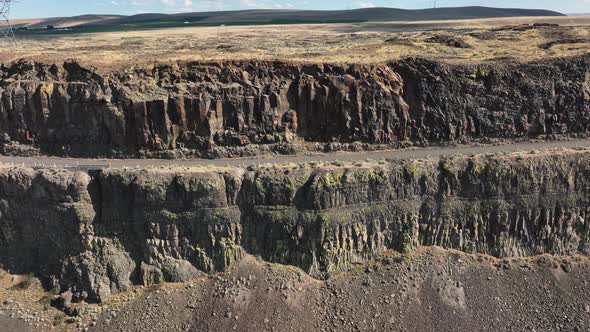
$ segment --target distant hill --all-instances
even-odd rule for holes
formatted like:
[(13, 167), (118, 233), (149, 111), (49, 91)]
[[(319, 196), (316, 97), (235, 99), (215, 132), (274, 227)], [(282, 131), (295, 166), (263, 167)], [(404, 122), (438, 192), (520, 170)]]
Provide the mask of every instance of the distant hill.
[(81, 16), (65, 17), (44, 18), (32, 19), (19, 19), (11, 21), (15, 26), (20, 27), (26, 27), (30, 29), (36, 29), (45, 28), (49, 25), (57, 26), (65, 28), (73, 27), (88, 24), (120, 18), (125, 17), (122, 15), (79, 15)]
[(31, 20), (29, 25), (20, 25), (33, 29), (44, 28), (49, 25), (62, 28), (111, 29), (135, 29), (183, 26), (187, 25), (254, 24), (324, 23), (352, 22), (412, 21), (450, 20), (531, 16), (565, 16), (555, 11), (528, 9), (513, 9), (472, 6), (472, 7), (437, 8), (417, 10), (410, 10), (390, 8), (370, 8), (350, 10), (321, 11), (317, 10), (274, 10), (268, 9), (233, 11), (183, 13), (175, 14), (160, 14), (156, 13), (127, 16), (105, 15), (85, 15), (81, 16)]
[(523, 9), (511, 9), (480, 7), (464, 7), (409, 10), (390, 8), (372, 8), (349, 10), (323, 11), (307, 10), (274, 10), (266, 9), (238, 11), (204, 12), (173, 14), (142, 14), (97, 22), (91, 25), (115, 25), (159, 20), (160, 21), (197, 22), (205, 24), (210, 23), (250, 23), (295, 22), (328, 22), (351, 21), (417, 21), (467, 19), (526, 16), (565, 16), (561, 13), (545, 10)]

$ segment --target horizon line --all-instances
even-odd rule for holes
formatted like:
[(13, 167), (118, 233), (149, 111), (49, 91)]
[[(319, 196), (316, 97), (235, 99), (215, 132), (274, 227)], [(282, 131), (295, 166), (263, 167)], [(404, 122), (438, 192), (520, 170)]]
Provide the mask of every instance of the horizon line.
[(64, 16), (32, 17), (15, 17), (11, 18), (11, 21), (16, 20), (39, 19), (60, 18), (67, 18), (85, 16), (113, 16), (130, 17), (142, 15), (176, 15), (196, 13), (210, 13), (233, 12), (262, 11), (260, 10), (271, 11), (309, 11), (322, 12), (345, 11), (353, 11), (377, 9), (390, 9), (408, 11), (437, 10), (443, 9), (466, 8), (477, 8), (500, 9), (512, 9), (531, 10), (548, 11), (557, 13), (568, 16), (573, 15), (590, 15), (590, 13), (563, 13), (555, 10), (543, 8), (508, 7), (473, 6), (454, 6), (432, 7), (417, 8), (411, 9), (395, 7), (388, 7), (376, 6), (376, 7), (341, 9), (309, 9), (287, 8), (263, 8), (218, 10), (189, 11), (167, 12), (146, 12), (127, 14), (99, 13), (87, 13)]

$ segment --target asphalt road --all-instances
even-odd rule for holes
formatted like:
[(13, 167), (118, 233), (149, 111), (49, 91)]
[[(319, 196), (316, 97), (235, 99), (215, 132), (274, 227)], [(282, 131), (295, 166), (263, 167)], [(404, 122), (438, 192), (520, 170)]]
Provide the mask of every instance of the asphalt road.
[(286, 156), (280, 155), (264, 157), (256, 157), (229, 159), (217, 159), (213, 160), (205, 159), (174, 160), (154, 159), (94, 159), (49, 157), (45, 156), (25, 157), (0, 156), (0, 164), (7, 165), (21, 165), (33, 167), (57, 167), (87, 169), (138, 167), (181, 166), (246, 166), (270, 163), (285, 163), (349, 161), (394, 159), (426, 158), (428, 157), (439, 158), (444, 156), (477, 154), (503, 152), (512, 152), (538, 149), (590, 147), (590, 139), (543, 142), (526, 142), (510, 144), (487, 146), (464, 146), (437, 148), (425, 148), (406, 150), (393, 150), (352, 153), (336, 153), (312, 155), (298, 155)]

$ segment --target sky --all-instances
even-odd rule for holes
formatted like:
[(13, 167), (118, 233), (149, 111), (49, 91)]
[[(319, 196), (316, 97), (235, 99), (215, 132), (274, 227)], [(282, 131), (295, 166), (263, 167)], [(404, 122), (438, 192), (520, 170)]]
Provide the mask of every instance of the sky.
[[(348, 9), (374, 7), (388, 7), (412, 9), (433, 7), (434, 0), (61, 0), (57, 1), (43, 0), (13, 0), (11, 18), (39, 18), (80, 15), (85, 14), (117, 14), (130, 15), (150, 12), (169, 13), (197, 11), (237, 10), (246, 9), (269, 8), (298, 9), (318, 9), (322, 10), (337, 9)], [(590, 0), (495, 0), (491, 1), (457, 0), (436, 0), (439, 7), (469, 6), (473, 5), (494, 7), (521, 8), (538, 8), (555, 10), (565, 13), (590, 13)]]

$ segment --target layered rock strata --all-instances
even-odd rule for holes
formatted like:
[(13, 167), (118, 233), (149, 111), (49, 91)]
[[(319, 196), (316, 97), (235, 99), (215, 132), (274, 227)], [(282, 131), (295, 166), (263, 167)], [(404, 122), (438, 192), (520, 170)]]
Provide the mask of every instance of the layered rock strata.
[(527, 64), (488, 63), (477, 66), (452, 65), (420, 59), (408, 59), (389, 64), (373, 65), (293, 64), (273, 62), (185, 63), (132, 68), (104, 76), (73, 62), (58, 66), (22, 61), (0, 68), (0, 135), (3, 153), (40, 153), (76, 156), (163, 157), (207, 157), (247, 155), (270, 151), (288, 153), (307, 148), (302, 142), (307, 142), (317, 149), (368, 149), (376, 146), (423, 145), (491, 139), (513, 139), (554, 135), (587, 136), (590, 126), (590, 57), (582, 57)]
[(387, 250), (409, 252), (420, 246), (439, 246), (500, 257), (536, 255), (546, 253), (559, 255), (588, 254), (588, 225), (590, 178), (590, 152), (463, 157), (452, 159), (330, 165), (299, 165), (236, 169), (190, 169), (108, 170), (91, 176), (83, 172), (7, 168), (0, 170), (0, 265), (16, 273), (36, 273), (51, 287), (72, 291), (77, 300), (106, 301), (114, 293), (125, 290), (131, 285), (190, 280), (202, 273), (224, 271), (246, 252), (267, 261), (297, 266), (316, 277), (325, 278), (378, 257)]

